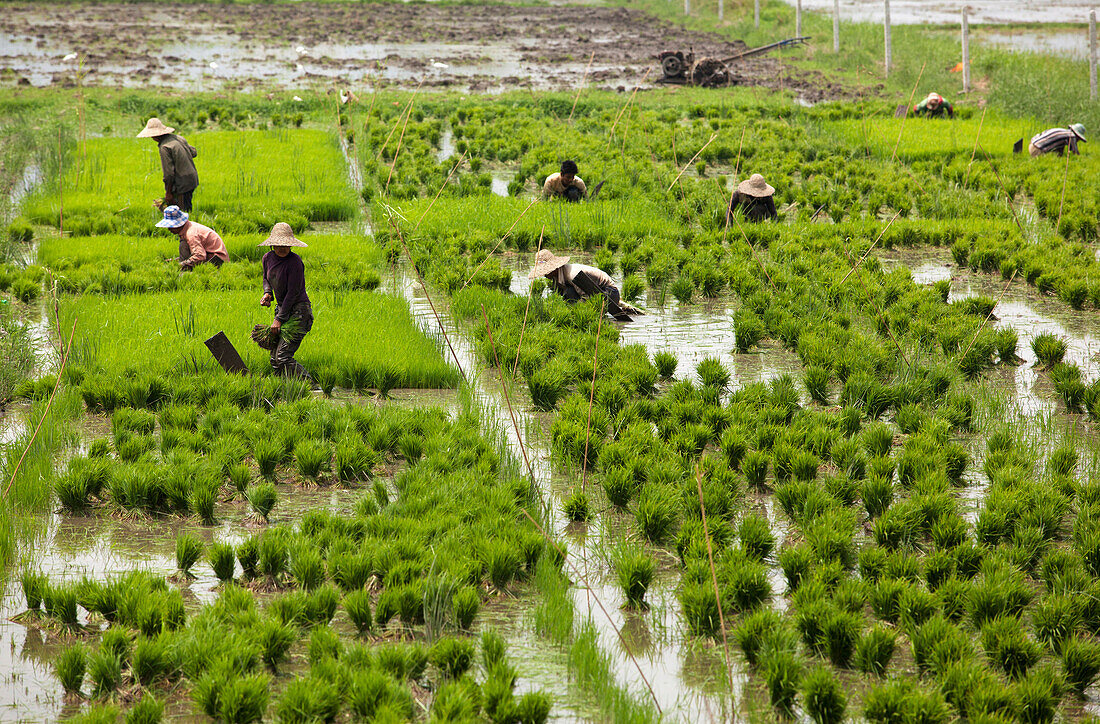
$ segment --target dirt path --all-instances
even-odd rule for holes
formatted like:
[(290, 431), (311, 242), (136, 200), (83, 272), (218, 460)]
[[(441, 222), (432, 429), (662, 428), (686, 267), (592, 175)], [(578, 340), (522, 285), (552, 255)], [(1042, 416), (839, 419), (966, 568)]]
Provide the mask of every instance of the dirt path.
[[(660, 74), (652, 55), (661, 49), (695, 49), (697, 56), (727, 56), (744, 50), (744, 44), (723, 42), (713, 35), (691, 32), (628, 9), (579, 6), (444, 5), (396, 3), (241, 5), (97, 4), (52, 6), (43, 3), (7, 5), (0, 19), (0, 58), (7, 80), (41, 86), (71, 82), (77, 61), (63, 59), (71, 53), (86, 57), (87, 83), (133, 87), (170, 87), (182, 90), (253, 90), (329, 85), (334, 78), (350, 83), (435, 87), (494, 92), (518, 88), (553, 90), (573, 88), (581, 83), (590, 56), (594, 58), (587, 78), (591, 87), (629, 90), (652, 68), (650, 82)], [(792, 88), (813, 102), (840, 92), (817, 76), (794, 76), (773, 57), (740, 62), (735, 70), (742, 84)]]

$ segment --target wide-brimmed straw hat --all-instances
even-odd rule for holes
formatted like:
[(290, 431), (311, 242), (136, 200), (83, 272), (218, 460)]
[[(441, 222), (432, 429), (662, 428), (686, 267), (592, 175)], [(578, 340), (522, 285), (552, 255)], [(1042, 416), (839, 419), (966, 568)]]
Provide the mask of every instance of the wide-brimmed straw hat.
[(935, 92), (930, 92), (925, 100), (928, 104), (934, 106), (938, 106), (943, 103), (944, 99), (941, 95)]
[(757, 173), (752, 175), (749, 179), (740, 183), (737, 187), (737, 191), (741, 194), (757, 198), (761, 198), (773, 195), (775, 191), (774, 187), (767, 184), (762, 175)]
[(570, 257), (563, 257), (555, 256), (549, 249), (541, 249), (536, 256), (536, 264), (529, 273), (528, 278), (532, 280), (546, 275), (560, 268), (569, 262)]
[(1075, 123), (1070, 125), (1070, 130), (1082, 141), (1086, 141), (1085, 134), (1085, 126), (1080, 123)]
[(274, 225), (268, 238), (257, 246), (282, 247), (307, 247), (307, 244), (295, 238), (294, 233), (290, 225), (285, 222), (279, 222)]
[(175, 205), (167, 206), (163, 211), (163, 219), (155, 224), (156, 227), (174, 229), (182, 226), (189, 221), (189, 215), (185, 212)]
[(145, 127), (137, 136), (138, 138), (157, 137), (168, 134), (173, 133), (175, 129), (167, 126), (158, 118), (153, 117), (149, 119)]

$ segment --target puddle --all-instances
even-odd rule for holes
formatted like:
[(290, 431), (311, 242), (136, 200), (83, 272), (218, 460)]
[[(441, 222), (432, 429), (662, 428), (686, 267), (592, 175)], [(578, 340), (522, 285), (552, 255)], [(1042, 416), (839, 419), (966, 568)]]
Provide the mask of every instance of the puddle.
[[(1040, 2), (1015, 0), (989, 0), (976, 4), (961, 0), (892, 0), (890, 4), (891, 25), (924, 24), (960, 24), (962, 7), (969, 7), (971, 24), (1005, 24), (1087, 22), (1089, 11), (1095, 4), (1086, 0), (1044, 0)], [(840, 14), (842, 21), (883, 22), (884, 6), (882, 0), (840, 0)], [(833, 0), (802, 0), (803, 10), (822, 12), (831, 18), (834, 5)], [(794, 0), (785, 0), (789, 5), (794, 5)]]
[(1049, 30), (1004, 28), (998, 29), (981, 30), (972, 36), (977, 42), (1017, 52), (1026, 52), (1060, 56), (1073, 60), (1086, 61), (1089, 53), (1088, 34), (1087, 28), (1076, 30)]
[(25, 167), (22, 175), (19, 180), (12, 189), (9, 199), (10, 205), (13, 210), (18, 208), (22, 202), (42, 181), (42, 174), (41, 167), (36, 163), (31, 163)]
[(510, 174), (505, 172), (492, 172), (491, 192), (499, 196), (506, 197), (510, 195), (508, 189), (509, 185), (514, 178), (514, 174)]
[(451, 158), (455, 153), (454, 135), (451, 126), (447, 125), (443, 129), (440, 136), (439, 145), (440, 147), (436, 154), (437, 159), (441, 164)]

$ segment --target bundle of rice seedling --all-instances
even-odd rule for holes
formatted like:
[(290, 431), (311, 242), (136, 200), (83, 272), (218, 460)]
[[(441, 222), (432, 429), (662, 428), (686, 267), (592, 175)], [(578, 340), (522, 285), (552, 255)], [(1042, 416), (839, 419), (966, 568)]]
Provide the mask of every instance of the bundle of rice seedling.
[(261, 349), (272, 350), (277, 346), (281, 332), (272, 329), (270, 325), (256, 324), (249, 335)]

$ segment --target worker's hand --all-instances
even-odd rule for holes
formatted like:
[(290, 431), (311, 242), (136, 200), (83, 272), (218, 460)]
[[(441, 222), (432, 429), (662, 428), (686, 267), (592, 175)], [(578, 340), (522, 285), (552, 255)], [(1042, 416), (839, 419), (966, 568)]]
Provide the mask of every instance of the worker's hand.
[(191, 264), (185, 261), (179, 261), (179, 268), (181, 272), (193, 270)]
[(265, 293), (260, 301), (260, 305), (265, 307), (269, 307), (273, 299), (272, 295)]
[(280, 330), (282, 322), (277, 319), (274, 319), (271, 325), (272, 330), (277, 332)]

